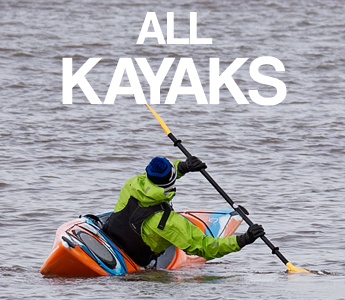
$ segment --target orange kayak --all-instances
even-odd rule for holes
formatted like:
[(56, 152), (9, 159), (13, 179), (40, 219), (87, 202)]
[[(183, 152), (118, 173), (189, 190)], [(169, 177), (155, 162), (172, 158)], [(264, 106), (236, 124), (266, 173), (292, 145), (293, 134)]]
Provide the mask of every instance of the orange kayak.
[[(40, 272), (45, 276), (88, 277), (97, 276), (122, 275), (126, 273), (130, 273), (144, 269), (133, 262), (130, 257), (126, 254), (116, 242), (111, 240), (102, 230), (102, 226), (112, 212), (99, 215), (86, 215), (61, 225), (57, 230), (52, 249), (49, 256), (41, 268)], [(179, 212), (202, 230), (207, 235), (222, 237), (232, 235), (243, 220), (235, 211), (231, 209), (216, 211), (189, 211)], [(170, 270), (179, 269), (185, 267), (198, 267), (205, 263), (205, 259), (197, 256), (189, 255), (174, 246), (170, 246), (157, 260), (157, 269), (165, 269)]]

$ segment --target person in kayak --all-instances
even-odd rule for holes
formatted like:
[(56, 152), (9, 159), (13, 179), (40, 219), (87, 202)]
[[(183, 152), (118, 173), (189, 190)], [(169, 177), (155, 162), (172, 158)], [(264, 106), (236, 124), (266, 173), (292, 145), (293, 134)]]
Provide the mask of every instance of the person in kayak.
[(190, 255), (198, 255), (208, 260), (221, 257), (231, 252), (239, 251), (246, 245), (253, 243), (258, 238), (265, 234), (263, 227), (257, 224), (250, 226), (246, 233), (238, 236), (232, 236), (220, 238), (206, 235), (196, 226), (187, 219), (173, 210), (170, 203), (176, 193), (175, 182), (184, 175), (189, 172), (199, 171), (206, 168), (206, 164), (200, 161), (197, 157), (193, 156), (184, 161), (177, 160), (172, 163), (164, 157), (156, 157), (151, 160), (143, 174), (135, 176), (127, 181), (121, 190), (118, 201), (113, 212), (103, 227), (104, 232), (121, 246), (134, 262), (143, 267), (152, 266), (156, 260), (166, 249), (173, 245)]

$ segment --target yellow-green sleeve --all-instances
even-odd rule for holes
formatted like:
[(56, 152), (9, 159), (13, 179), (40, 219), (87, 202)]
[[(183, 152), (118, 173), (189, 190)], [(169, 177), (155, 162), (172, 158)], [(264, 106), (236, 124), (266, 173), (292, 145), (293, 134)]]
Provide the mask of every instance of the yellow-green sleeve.
[(171, 212), (168, 220), (163, 230), (158, 229), (157, 226), (163, 213), (157, 213), (144, 222), (142, 228), (142, 237), (144, 242), (150, 246), (153, 252), (160, 253), (172, 244), (186, 252), (188, 254), (201, 256), (208, 260), (223, 256), (231, 252), (239, 251), (240, 249), (235, 236), (220, 238), (214, 238), (210, 236), (206, 236), (198, 227), (194, 225), (188, 220), (176, 212)]
[(179, 173), (178, 166), (178, 164), (182, 161), (180, 160), (177, 160), (173, 161), (173, 163), (177, 171), (177, 179), (181, 178), (181, 177), (185, 175), (183, 174), (180, 172)]

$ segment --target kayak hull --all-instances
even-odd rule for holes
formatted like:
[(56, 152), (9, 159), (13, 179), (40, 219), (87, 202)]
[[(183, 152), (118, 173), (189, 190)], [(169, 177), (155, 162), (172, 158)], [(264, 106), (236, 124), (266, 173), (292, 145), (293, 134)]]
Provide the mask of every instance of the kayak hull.
[[(145, 269), (132, 262), (134, 261), (126, 254), (116, 242), (111, 240), (102, 230), (102, 226), (112, 212), (110, 212), (96, 216), (87, 215), (68, 222), (62, 225), (57, 229), (51, 252), (40, 271), (42, 275), (47, 276), (80, 277), (87, 277), (117, 275), (121, 275)], [(207, 235), (218, 237), (229, 236), (233, 234), (240, 224), (242, 220), (240, 216), (232, 209), (218, 211), (185, 211), (179, 213), (188, 219), (202, 230)], [(187, 254), (174, 246), (170, 246), (158, 259), (156, 268), (161, 269), (174, 270), (186, 267), (197, 267), (203, 265), (206, 261), (204, 258)]]

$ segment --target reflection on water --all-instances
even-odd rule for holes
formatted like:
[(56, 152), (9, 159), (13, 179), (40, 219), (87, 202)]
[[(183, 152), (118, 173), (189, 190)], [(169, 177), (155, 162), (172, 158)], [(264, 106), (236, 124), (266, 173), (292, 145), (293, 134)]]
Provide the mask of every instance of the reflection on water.
[(143, 282), (147, 281), (150, 282), (169, 283), (174, 282), (179, 283), (177, 282), (202, 283), (219, 283), (225, 280), (237, 277), (237, 275), (225, 276), (210, 275), (204, 274), (199, 269), (188, 270), (188, 269), (181, 270), (169, 271), (163, 270), (149, 270), (137, 273), (128, 274), (120, 278), (120, 281), (139, 281)]

